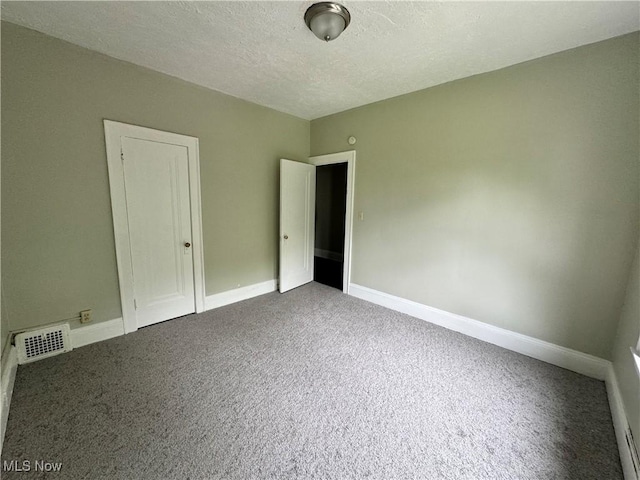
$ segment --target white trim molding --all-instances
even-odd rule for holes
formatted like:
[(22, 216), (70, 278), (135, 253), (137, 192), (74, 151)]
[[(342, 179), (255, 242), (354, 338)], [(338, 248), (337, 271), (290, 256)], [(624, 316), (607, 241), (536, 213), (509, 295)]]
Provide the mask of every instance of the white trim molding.
[(355, 185), (356, 150), (352, 150), (331, 154), (309, 157), (309, 163), (317, 167), (332, 164), (347, 163), (347, 180), (346, 201), (345, 224), (345, 240), (343, 258), (343, 292), (349, 294), (351, 272), (351, 268), (354, 209)]
[(18, 357), (16, 347), (12, 345), (8, 345), (3, 353), (2, 360), (2, 364), (0, 388), (0, 454), (4, 440), (9, 412), (18, 365)]
[(277, 290), (277, 279), (267, 281), (242, 287), (211, 295), (206, 297), (205, 306), (207, 311), (213, 309), (241, 301), (265, 294), (273, 292)]
[(80, 327), (79, 328), (71, 329), (70, 334), (72, 347), (74, 349), (94, 343), (120, 336), (125, 334), (123, 321), (121, 317), (116, 319), (114, 319)]
[(123, 167), (121, 157), (121, 143), (123, 136), (166, 143), (187, 147), (188, 157), (192, 244), (194, 273), (195, 309), (196, 313), (205, 311), (204, 249), (203, 244), (200, 183), (199, 146), (198, 138), (107, 120), (104, 120), (105, 137), (115, 241), (117, 266), (120, 289), (121, 304), (125, 333), (136, 331), (138, 326), (134, 301), (133, 268), (132, 264)]
[(605, 380), (608, 375), (610, 362), (600, 358), (505, 329), (435, 308), (355, 284), (350, 285), (350, 295), (409, 315), (443, 327), (481, 340), (546, 362), (600, 380)]
[(636, 473), (631, 450), (627, 442), (627, 437), (629, 430), (628, 420), (613, 365), (609, 365), (608, 374), (606, 380), (606, 386), (613, 423), (625, 480), (639, 480), (640, 478)]

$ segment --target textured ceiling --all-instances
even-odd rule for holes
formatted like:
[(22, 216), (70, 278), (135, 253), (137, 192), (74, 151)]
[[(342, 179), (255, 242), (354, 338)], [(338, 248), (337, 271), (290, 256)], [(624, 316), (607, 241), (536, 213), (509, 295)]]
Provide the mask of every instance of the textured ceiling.
[(399, 2), (342, 1), (352, 14), (352, 24), (338, 39), (329, 43), (320, 42), (306, 27), (302, 18), (311, 1), (155, 2), (29, 2), (2, 1), (2, 19), (28, 27), (102, 53), (165, 73), (216, 90), (307, 119), (311, 119), (479, 73), (486, 72), (581, 45), (602, 40), (640, 29), (640, 3), (634, 2)]

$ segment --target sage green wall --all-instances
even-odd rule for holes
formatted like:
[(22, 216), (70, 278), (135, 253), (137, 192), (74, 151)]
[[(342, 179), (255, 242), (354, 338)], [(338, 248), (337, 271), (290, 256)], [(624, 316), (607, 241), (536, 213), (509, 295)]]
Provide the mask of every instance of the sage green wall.
[[(6, 345), (9, 338), (9, 331), (8, 318), (4, 311), (6, 305), (4, 304), (1, 277), (1, 264), (0, 267), (0, 372), (4, 371), (2, 360), (4, 360), (3, 354)], [(0, 253), (1, 251), (1, 223), (0, 225)], [(1, 197), (1, 180), (0, 182), (0, 199)], [(0, 130), (0, 146), (1, 144), (1, 128)], [(0, 63), (0, 76), (1, 74), (1, 61)], [(1, 179), (1, 173), (0, 175), (0, 181)], [(0, 203), (1, 206), (1, 200)]]
[[(2, 361), (5, 359), (3, 355), (5, 347), (9, 339), (9, 330), (8, 317), (5, 312), (6, 305), (3, 298), (3, 292), (1, 278), (1, 264), (0, 267), (0, 376), (4, 370)], [(1, 180), (0, 182), (0, 199), (1, 197)], [(0, 253), (1, 251), (1, 238), (0, 239)], [(0, 144), (1, 142), (1, 129), (0, 131)], [(1, 73), (1, 66), (0, 68), (0, 75)], [(0, 233), (1, 231), (1, 224), (0, 226)], [(0, 176), (1, 179), (1, 173)]]
[(93, 308), (96, 322), (121, 316), (103, 128), (103, 118), (199, 137), (200, 149), (206, 289), (208, 295), (237, 287), (273, 279), (277, 277), (278, 158), (307, 159), (309, 147), (309, 122), (120, 61), (6, 22), (2, 24), (2, 279), (11, 330), (72, 317), (85, 308)]
[(636, 348), (640, 335), (640, 245), (639, 243), (629, 280), (624, 304), (614, 345), (613, 358), (613, 364), (623, 400), (629, 424), (632, 430), (635, 439), (640, 439), (640, 375), (636, 369), (630, 348)]
[[(3, 360), (3, 354), (8, 341), (10, 332), (9, 328), (8, 317), (5, 311), (6, 307), (3, 296), (2, 290), (3, 290), (2, 286), (0, 281), (0, 359)], [(3, 372), (1, 360), (0, 363), (0, 372)], [(0, 250), (1, 252), (1, 245)]]
[(350, 135), (357, 137), (355, 212), (364, 211), (364, 221), (354, 221), (352, 282), (604, 358), (609, 359), (639, 228), (638, 68), (639, 34), (635, 33), (311, 121), (311, 155), (317, 155), (353, 149), (346, 142)]
[[(1, 287), (0, 290), (0, 360), (8, 341), (9, 337), (10, 329), (9, 331), (8, 317), (5, 312), (5, 307), (4, 300), (1, 293)], [(1, 368), (2, 363), (0, 366), (0, 372), (2, 371)]]

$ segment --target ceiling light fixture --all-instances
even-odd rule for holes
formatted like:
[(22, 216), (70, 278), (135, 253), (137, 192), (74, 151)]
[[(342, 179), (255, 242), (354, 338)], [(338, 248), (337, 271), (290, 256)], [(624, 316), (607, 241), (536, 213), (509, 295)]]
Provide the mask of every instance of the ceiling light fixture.
[(349, 11), (343, 6), (339, 4), (331, 2), (322, 2), (311, 5), (307, 10), (304, 16), (305, 23), (312, 32), (320, 39), (328, 42), (336, 38), (346, 29), (350, 22), (351, 17)]

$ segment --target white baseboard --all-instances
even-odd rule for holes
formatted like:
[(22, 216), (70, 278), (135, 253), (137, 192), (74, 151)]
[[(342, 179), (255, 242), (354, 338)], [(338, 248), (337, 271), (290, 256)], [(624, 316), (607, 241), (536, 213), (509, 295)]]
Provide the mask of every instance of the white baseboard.
[[(118, 318), (93, 324), (86, 325), (71, 329), (70, 333), (72, 348), (77, 348), (94, 343), (126, 334), (122, 318)], [(275, 291), (277, 288), (277, 279), (264, 282), (212, 295), (205, 298), (205, 309), (208, 310), (251, 298), (257, 296)]]
[(462, 316), (434, 308), (352, 283), (350, 287), (349, 294), (356, 297), (412, 316), (446, 328), (546, 362), (600, 380), (607, 379), (610, 364), (607, 360), (511, 331)]
[(10, 345), (6, 347), (2, 357), (2, 363), (0, 387), (0, 452), (1, 452), (4, 439), (13, 391), (18, 364), (17, 350), (15, 346)]
[(254, 284), (239, 288), (223, 292), (208, 296), (205, 299), (205, 309), (209, 310), (265, 294), (270, 293), (277, 290), (277, 280), (273, 279), (265, 282)]
[(629, 428), (627, 416), (613, 365), (609, 367), (608, 375), (606, 379), (606, 386), (613, 423), (615, 432), (625, 480), (639, 480), (640, 477), (635, 473), (631, 452), (627, 443), (626, 435)]
[(87, 345), (119, 336), (124, 335), (124, 326), (122, 318), (119, 318), (111, 320), (83, 326), (71, 330), (70, 333), (72, 347), (75, 349)]

